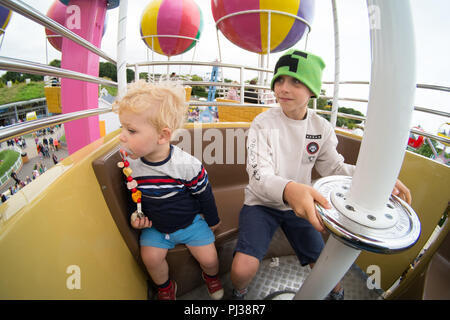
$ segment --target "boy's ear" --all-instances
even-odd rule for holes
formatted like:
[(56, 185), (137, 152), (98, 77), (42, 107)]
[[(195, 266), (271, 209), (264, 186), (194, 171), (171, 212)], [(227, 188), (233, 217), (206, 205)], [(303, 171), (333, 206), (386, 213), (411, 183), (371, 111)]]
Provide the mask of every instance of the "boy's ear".
[(171, 129), (167, 128), (164, 128), (160, 131), (159, 136), (158, 142), (159, 144), (163, 144), (169, 142), (170, 142), (171, 137), (172, 133)]

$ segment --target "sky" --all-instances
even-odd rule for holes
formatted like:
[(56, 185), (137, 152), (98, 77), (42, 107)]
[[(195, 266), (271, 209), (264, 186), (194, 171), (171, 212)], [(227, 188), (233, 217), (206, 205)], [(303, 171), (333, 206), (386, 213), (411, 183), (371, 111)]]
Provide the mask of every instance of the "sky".
[[(416, 63), (417, 83), (423, 83), (450, 87), (450, 62), (449, 58), (450, 46), (450, 22), (447, 16), (450, 11), (450, 0), (411, 0), (416, 46)], [(337, 0), (340, 37), (341, 81), (369, 81), (371, 69), (369, 26), (366, 0)], [(61, 59), (61, 54), (50, 45), (46, 46), (45, 32), (43, 27), (15, 13), (8, 26), (0, 51), (0, 55), (42, 63), (46, 63), (46, 53), (49, 62), (54, 59)], [(331, 0), (315, 0), (315, 14), (312, 24), (312, 29), (309, 35), (306, 50), (321, 56), (327, 65), (324, 71), (323, 81), (334, 81), (334, 33)], [(160, 61), (167, 61), (167, 57), (150, 52), (140, 37), (140, 20), (143, 10), (150, 0), (128, 0), (127, 50), (127, 61), (131, 63), (147, 61), (147, 57)], [(213, 61), (219, 58), (215, 24), (211, 10), (211, 0), (195, 0), (203, 12), (204, 27), (194, 55), (193, 49), (182, 55), (172, 57), (171, 60), (191, 61), (194, 57), (196, 61)], [(258, 67), (258, 54), (243, 50), (230, 42), (219, 31), (219, 40), (222, 53), (222, 62)], [(450, 93), (418, 89), (415, 96), (415, 105), (450, 112)], [(111, 57), (116, 58), (117, 26), (119, 8), (108, 10), (108, 22), (101, 49)], [(420, 125), (428, 131), (436, 134), (439, 126), (450, 119), (430, 115), (415, 111), (411, 123), (411, 127)], [(368, 86), (356, 85), (340, 85), (340, 97), (347, 97), (368, 99)], [(47, 12), (54, 0), (21, 0), (43, 13)], [(341, 101), (340, 106), (352, 107), (366, 113), (368, 104)], [(210, 67), (194, 67), (191, 72), (202, 76), (211, 71)], [(239, 80), (239, 72), (224, 70), (224, 78)], [(270, 54), (269, 70), (273, 68), (281, 53)], [(170, 72), (187, 73), (189, 68), (181, 69), (177, 66), (171, 66)], [(329, 97), (333, 94), (333, 85), (322, 85)], [(305, 50), (305, 38), (293, 47)], [(244, 80), (255, 78), (257, 73), (248, 73)], [(164, 67), (154, 71), (163, 73), (168, 69)], [(144, 67), (139, 72), (144, 72), (148, 69)]]

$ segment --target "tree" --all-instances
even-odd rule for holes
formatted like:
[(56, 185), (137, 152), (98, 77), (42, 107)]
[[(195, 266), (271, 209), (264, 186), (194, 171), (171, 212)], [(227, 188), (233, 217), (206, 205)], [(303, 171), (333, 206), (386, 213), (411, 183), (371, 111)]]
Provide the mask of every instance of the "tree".
[(57, 59), (52, 60), (49, 64), (51, 66), (61, 68), (61, 61)]
[(134, 81), (135, 75), (135, 71), (131, 69), (126, 69), (127, 84), (128, 83), (129, 83), (133, 81)]
[[(352, 129), (358, 124), (362, 122), (361, 120), (355, 120), (341, 117), (337, 117), (336, 126), (341, 127), (346, 127)], [(331, 111), (332, 107), (332, 102), (326, 99), (319, 97), (317, 100), (317, 109)], [(339, 113), (351, 114), (353, 115), (364, 116), (364, 114), (359, 111), (352, 108), (344, 107), (339, 107), (338, 110)], [(331, 116), (327, 114), (319, 114), (330, 122)], [(310, 99), (308, 106), (312, 107), (313, 102)], [(322, 89), (321, 94), (326, 94)]]
[[(205, 87), (201, 86), (192, 86), (192, 95), (194, 95), (202, 97), (208, 97), (208, 93), (206, 92)], [(204, 80), (200, 77), (196, 75), (192, 75), (191, 80), (194, 81), (202, 81)]]
[(43, 80), (43, 76), (39, 75), (30, 74), (15, 72), (7, 71), (1, 78), (4, 83), (8, 83), (6, 82), (11, 81), (14, 83), (19, 83), (24, 82), (27, 78), (31, 80), (32, 81), (41, 81)]
[[(100, 62), (99, 67), (99, 77), (105, 77), (110, 79), (113, 81), (117, 82), (117, 67), (113, 64), (109, 62)], [(127, 69), (126, 72), (127, 81), (128, 83), (134, 80), (135, 74), (134, 70), (130, 69)]]
[(12, 81), (13, 83), (17, 81), (17, 82), (21, 82), (22, 74), (17, 72), (14, 72), (8, 71), (1, 77), (3, 82), (6, 83), (9, 81)]
[(117, 69), (115, 65), (109, 62), (100, 62), (99, 67), (99, 77), (106, 77), (112, 80), (113, 81), (117, 81)]

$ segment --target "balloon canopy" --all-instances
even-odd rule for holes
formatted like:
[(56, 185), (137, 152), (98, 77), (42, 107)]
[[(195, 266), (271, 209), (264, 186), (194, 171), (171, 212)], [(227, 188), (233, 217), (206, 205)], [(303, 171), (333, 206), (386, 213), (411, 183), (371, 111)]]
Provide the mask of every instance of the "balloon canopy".
[[(305, 23), (290, 15), (298, 16), (311, 24), (314, 14), (314, 0), (211, 0), (211, 6), (214, 19), (218, 27), (227, 39), (236, 45), (246, 50), (261, 54), (267, 54), (268, 42), (268, 13), (261, 10), (271, 10), (291, 14), (288, 15), (272, 12), (270, 20), (270, 52), (279, 52), (288, 49), (297, 43), (302, 37), (308, 27)], [(259, 10), (258, 12), (244, 13), (242, 12), (249, 10)], [(227, 16), (235, 13), (243, 13), (228, 17)], [(216, 22), (224, 17), (226, 17), (218, 23)]]
[(140, 32), (146, 45), (155, 52), (168, 56), (174, 56), (188, 51), (195, 46), (201, 35), (203, 24), (203, 19), (200, 7), (192, 0), (153, 0), (145, 8), (142, 15)]
[[(60, 0), (55, 0), (47, 12), (47, 16), (63, 26), (66, 26), (65, 20), (66, 18), (66, 12), (67, 6)], [(61, 51), (62, 45), (62, 37), (49, 29), (45, 28), (45, 32), (47, 36), (49, 42), (56, 50)], [(102, 36), (104, 35), (106, 30), (107, 24), (107, 13), (105, 19)]]
[(12, 11), (2, 6), (0, 6), (0, 35), (4, 33), (5, 30), (9, 23), (12, 13)]

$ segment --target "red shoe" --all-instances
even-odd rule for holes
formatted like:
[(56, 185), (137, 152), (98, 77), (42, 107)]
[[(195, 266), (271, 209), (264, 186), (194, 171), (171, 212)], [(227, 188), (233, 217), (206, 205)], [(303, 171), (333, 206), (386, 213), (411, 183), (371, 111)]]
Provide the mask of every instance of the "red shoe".
[(209, 277), (203, 272), (202, 273), (202, 277), (204, 280), (207, 286), (210, 297), (215, 300), (219, 300), (223, 298), (224, 292), (223, 288), (222, 287), (221, 282), (218, 277), (213, 278)]
[(157, 296), (158, 300), (176, 300), (176, 297), (177, 285), (175, 281), (171, 280), (169, 285), (168, 287), (163, 289), (159, 288), (158, 287), (158, 292)]

